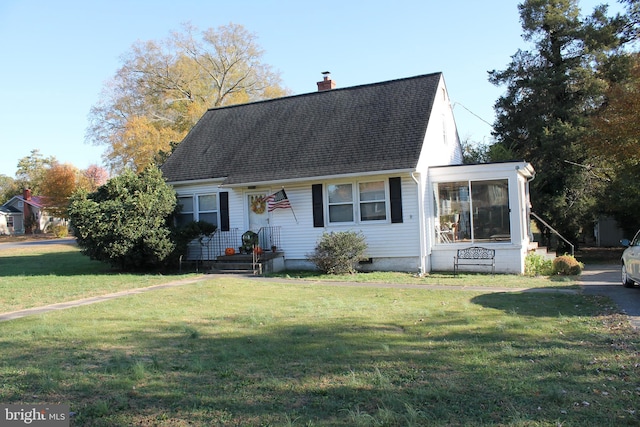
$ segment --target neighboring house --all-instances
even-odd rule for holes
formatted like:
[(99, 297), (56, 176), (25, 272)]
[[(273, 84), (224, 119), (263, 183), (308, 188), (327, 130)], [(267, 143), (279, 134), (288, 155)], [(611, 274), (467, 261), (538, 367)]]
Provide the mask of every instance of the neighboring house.
[[(226, 246), (238, 248), (240, 236), (249, 229), (259, 233), (261, 247), (268, 251), (273, 245), (283, 256), (286, 269), (314, 268), (307, 258), (324, 232), (361, 231), (367, 240), (369, 262), (362, 265), (364, 270), (389, 270), (419, 272), (453, 270), (453, 259), (457, 249), (478, 245), (496, 250), (496, 272), (524, 273), (524, 259), (530, 248), (528, 181), (534, 177), (533, 168), (526, 161), (462, 166), (462, 153), (452, 109), (442, 74), (435, 73), (415, 77), (334, 90), (335, 84), (327, 74), (318, 85), (318, 92), (208, 110), (161, 168), (166, 179), (175, 189), (183, 207), (181, 221), (204, 220), (218, 225), (219, 231), (198, 256), (213, 260)], [(265, 210), (265, 197), (285, 189), (291, 209)]]
[(47, 213), (41, 196), (32, 196), (30, 189), (25, 189), (22, 195), (15, 196), (5, 203), (0, 208), (0, 234), (18, 234), (46, 232), (49, 226), (62, 223), (62, 219), (53, 217)]
[(601, 215), (595, 223), (594, 229), (595, 245), (599, 247), (621, 247), (620, 241), (625, 238), (631, 239), (633, 236), (627, 236), (617, 221), (612, 216)]

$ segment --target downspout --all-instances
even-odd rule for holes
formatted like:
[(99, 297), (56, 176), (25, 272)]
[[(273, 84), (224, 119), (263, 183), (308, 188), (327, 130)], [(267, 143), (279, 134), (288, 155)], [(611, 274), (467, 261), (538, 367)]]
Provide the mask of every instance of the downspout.
[(534, 172), (531, 177), (527, 179), (526, 183), (527, 187), (526, 191), (527, 195), (527, 213), (526, 218), (527, 222), (526, 226), (528, 231), (529, 243), (534, 242), (533, 235), (531, 228), (531, 208), (532, 208), (530, 192), (530, 184), (536, 177), (536, 173)]
[(421, 276), (427, 273), (426, 268), (425, 261), (427, 256), (426, 245), (426, 236), (425, 217), (424, 212), (423, 193), (419, 179), (417, 179), (415, 175), (415, 171), (411, 171), (411, 177), (417, 185), (419, 214), (419, 234), (420, 256), (419, 275)]
[(531, 177), (526, 179), (526, 208), (526, 214), (524, 219), (527, 223), (523, 225), (526, 227), (527, 235), (528, 239), (527, 246), (521, 266), (521, 271), (524, 273), (526, 269), (526, 256), (528, 255), (531, 245), (534, 240), (533, 235), (531, 228), (531, 208), (530, 183), (535, 179), (536, 175), (535, 170)]

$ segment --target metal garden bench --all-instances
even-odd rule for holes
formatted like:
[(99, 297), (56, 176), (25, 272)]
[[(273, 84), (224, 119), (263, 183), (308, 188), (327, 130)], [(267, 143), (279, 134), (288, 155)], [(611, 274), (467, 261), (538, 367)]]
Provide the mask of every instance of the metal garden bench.
[(481, 247), (470, 247), (463, 249), (458, 249), (457, 254), (454, 258), (454, 276), (458, 274), (459, 266), (469, 265), (486, 266), (491, 266), (491, 274), (494, 275), (495, 271), (495, 250)]

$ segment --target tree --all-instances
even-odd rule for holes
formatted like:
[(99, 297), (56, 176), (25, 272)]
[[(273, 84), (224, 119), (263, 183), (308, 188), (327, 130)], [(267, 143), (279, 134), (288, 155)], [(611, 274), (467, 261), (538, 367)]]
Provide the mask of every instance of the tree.
[(640, 55), (635, 54), (628, 57), (633, 61), (625, 78), (611, 84), (605, 94), (605, 101), (599, 111), (592, 117), (590, 132), (586, 140), (588, 148), (590, 148), (592, 155), (599, 156), (618, 162), (636, 164), (640, 163), (640, 123), (638, 119), (640, 115)]
[(502, 144), (475, 143), (468, 140), (465, 140), (461, 142), (463, 154), (463, 162), (466, 164), (474, 164), (507, 161), (514, 159), (514, 153), (506, 146)]
[(16, 182), (20, 190), (28, 188), (31, 189), (32, 193), (36, 195), (40, 194), (42, 182), (45, 174), (48, 167), (57, 162), (54, 156), (45, 157), (41, 154), (39, 149), (33, 149), (29, 156), (24, 157), (18, 161), (16, 176)]
[(640, 115), (640, 56), (636, 53), (628, 57), (631, 61), (627, 77), (611, 83), (601, 109), (592, 117), (590, 131), (585, 141), (592, 157), (600, 160), (604, 167), (594, 171), (608, 180), (607, 190), (600, 199), (599, 208), (601, 212), (613, 216), (629, 234), (634, 233), (640, 225), (640, 219), (637, 214), (640, 209), (640, 190), (637, 184), (640, 180), (640, 126), (638, 122)]
[(72, 164), (61, 164), (56, 162), (45, 170), (39, 193), (43, 198), (44, 205), (49, 213), (54, 216), (60, 218), (67, 218), (67, 211), (72, 194), (76, 191), (79, 172)]
[(619, 0), (619, 2), (626, 5), (627, 11), (627, 15), (628, 22), (624, 29), (624, 35), (627, 41), (634, 41), (640, 38), (640, 0)]
[(591, 222), (604, 184), (585, 167), (591, 160), (582, 143), (589, 122), (588, 118), (601, 102), (606, 83), (598, 71), (622, 44), (621, 31), (625, 20), (617, 16), (609, 19), (606, 14), (606, 7), (600, 6), (587, 18), (581, 20), (576, 0), (526, 0), (519, 7), (524, 39), (533, 43), (533, 51), (517, 51), (506, 70), (490, 72), (490, 81), (497, 85), (507, 85), (506, 94), (500, 97), (495, 104), (497, 116), (493, 132), (497, 142), (520, 158), (531, 162), (538, 172), (531, 186), (532, 203), (536, 212), (547, 219), (567, 238), (576, 240), (582, 228)]
[(21, 190), (16, 181), (12, 178), (8, 176), (0, 174), (0, 204), (3, 204), (14, 196), (20, 194)]
[(171, 238), (170, 220), (175, 209), (177, 201), (175, 191), (165, 182), (159, 169), (155, 167), (149, 167), (138, 175), (129, 170), (113, 178), (95, 192), (88, 194), (84, 189), (73, 195), (69, 210), (71, 225), (82, 253), (95, 260), (104, 261), (123, 270), (135, 270), (154, 269), (163, 266), (173, 253), (175, 245)]
[(138, 42), (124, 58), (123, 65), (101, 95), (101, 101), (91, 109), (87, 140), (94, 144), (106, 146), (105, 160), (110, 170), (118, 172), (128, 168), (141, 171), (148, 165), (162, 160), (158, 153), (165, 155), (171, 151), (171, 145), (180, 141), (208, 108), (240, 103), (286, 95), (287, 91), (280, 86), (280, 77), (261, 61), (263, 53), (256, 41), (256, 36), (239, 25), (231, 24), (199, 33), (195, 27), (185, 25), (182, 33), (174, 33), (164, 41)]
[(104, 185), (109, 179), (109, 175), (107, 171), (102, 167), (92, 164), (85, 170), (81, 172), (81, 176), (79, 186), (81, 188), (83, 188), (89, 192), (93, 192), (97, 190), (100, 186)]

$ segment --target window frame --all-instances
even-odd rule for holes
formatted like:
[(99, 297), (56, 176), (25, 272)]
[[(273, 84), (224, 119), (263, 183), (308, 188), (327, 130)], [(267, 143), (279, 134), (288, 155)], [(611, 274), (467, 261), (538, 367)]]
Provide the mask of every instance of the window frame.
[[(197, 221), (201, 221), (200, 215), (204, 214), (215, 214), (215, 226), (219, 228), (220, 220), (220, 208), (219, 197), (218, 193), (200, 193), (193, 195), (195, 196), (196, 204), (193, 210), (197, 212)], [(200, 199), (202, 197), (206, 197), (208, 196), (214, 196), (215, 200), (215, 209), (202, 210), (200, 204), (201, 206)]]
[[(329, 225), (348, 224), (352, 224), (356, 223), (355, 219), (357, 215), (355, 207), (354, 188), (353, 182), (341, 182), (337, 183), (326, 184), (326, 199), (327, 201), (326, 206), (327, 220)], [(344, 186), (349, 185), (351, 188), (351, 198), (350, 202), (331, 202), (332, 187)], [(331, 206), (351, 206), (351, 213), (352, 217), (350, 221), (332, 221), (331, 216)]]
[[(201, 214), (215, 214), (216, 221), (215, 226), (220, 228), (220, 196), (218, 192), (202, 192), (204, 193), (181, 194), (177, 194), (178, 204), (180, 204), (180, 199), (191, 199), (192, 210), (186, 211), (184, 210), (180, 212), (179, 216), (191, 215), (191, 221), (200, 221)], [(216, 209), (200, 210), (200, 197), (215, 196), (215, 201)], [(180, 221), (176, 221), (178, 226)], [(185, 224), (190, 221), (185, 221)]]
[[(324, 185), (326, 201), (325, 208), (325, 212), (327, 220), (327, 226), (335, 226), (357, 224), (387, 224), (391, 222), (390, 205), (391, 205), (389, 185), (388, 179), (383, 178), (379, 179), (375, 179), (344, 181), (327, 183)], [(360, 185), (369, 183), (382, 183), (384, 194), (384, 199), (366, 200), (362, 200), (361, 190)], [(384, 203), (384, 219), (362, 219), (362, 205), (369, 204), (380, 203)], [(351, 202), (330, 202), (331, 188), (339, 185), (351, 185)], [(351, 221), (331, 221), (331, 206), (343, 206), (349, 204), (352, 208), (352, 217)]]
[[(177, 204), (184, 208), (184, 204), (180, 203), (180, 199), (191, 199), (191, 210), (187, 211), (183, 210), (182, 209), (175, 220), (175, 226), (181, 226), (185, 225), (191, 221), (196, 221), (195, 220), (195, 214), (194, 216), (195, 207), (194, 194), (190, 194), (188, 195), (177, 195)], [(186, 215), (190, 215), (192, 220), (186, 220), (185, 219), (183, 223), (179, 218), (186, 216)]]
[[(493, 177), (482, 179), (466, 179), (462, 178), (436, 181), (432, 184), (434, 206), (435, 232), (435, 245), (449, 245), (458, 243), (471, 244), (482, 244), (491, 243), (512, 244), (514, 236), (512, 228), (511, 207), (511, 183), (508, 177)], [(508, 225), (504, 228), (508, 229), (508, 239), (503, 234), (495, 238), (477, 237), (475, 229), (478, 225), (478, 219), (477, 206), (474, 208), (474, 184), (488, 184), (486, 183), (506, 184), (506, 205), (494, 205), (497, 206), (506, 206)], [(460, 206), (453, 207), (452, 199), (446, 199), (441, 196), (442, 186), (448, 184), (453, 186), (465, 183), (467, 201), (463, 197), (454, 202)], [(446, 220), (449, 216), (461, 218), (465, 215), (468, 215), (467, 221), (470, 232), (470, 238), (457, 238), (461, 230), (451, 227)], [(443, 201), (449, 201), (449, 208), (442, 209)], [(476, 197), (475, 203), (479, 204), (483, 200)], [(459, 209), (467, 204), (469, 210)], [(458, 185), (458, 190), (463, 187)]]
[[(389, 222), (390, 218), (389, 208), (390, 204), (390, 194), (388, 186), (388, 180), (377, 180), (373, 181), (361, 181), (357, 182), (358, 208), (358, 218), (360, 223), (364, 223)], [(382, 183), (382, 190), (384, 193), (383, 199), (367, 200), (362, 200), (362, 195), (361, 184), (370, 184), (372, 183)], [(370, 219), (362, 219), (363, 211), (362, 206), (381, 203), (384, 203), (384, 218)]]

